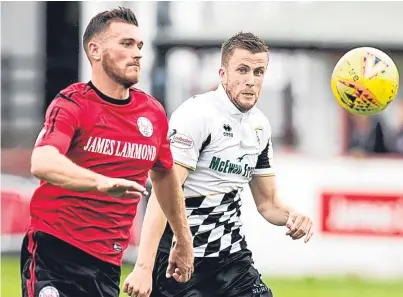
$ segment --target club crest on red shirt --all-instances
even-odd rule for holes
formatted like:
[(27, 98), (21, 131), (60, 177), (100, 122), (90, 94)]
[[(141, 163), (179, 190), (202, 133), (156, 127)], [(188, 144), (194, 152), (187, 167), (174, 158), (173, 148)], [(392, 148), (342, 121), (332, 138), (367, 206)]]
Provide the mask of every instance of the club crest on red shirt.
[(153, 133), (153, 126), (151, 122), (151, 121), (144, 117), (139, 117), (137, 121), (137, 125), (141, 134), (144, 136), (149, 137), (151, 137)]

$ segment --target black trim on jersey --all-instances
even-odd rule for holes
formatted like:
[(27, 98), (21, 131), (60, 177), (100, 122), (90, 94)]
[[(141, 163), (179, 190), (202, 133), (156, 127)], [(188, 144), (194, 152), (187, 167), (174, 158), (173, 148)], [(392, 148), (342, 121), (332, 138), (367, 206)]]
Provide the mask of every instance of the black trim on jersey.
[(74, 92), (70, 94), (69, 95), (69, 96), (64, 95), (66, 94), (58, 93), (55, 98), (55, 99), (60, 98), (67, 100), (70, 102), (74, 103), (76, 105), (81, 108), (81, 106), (71, 98), (72, 95), (79, 92), (76, 92), (78, 91)]
[[(50, 126), (52, 125), (53, 121), (52, 122), (53, 117), (53, 113), (54, 113), (57, 107), (55, 108), (54, 106), (51, 111), (49, 117), (47, 121)], [(45, 134), (46, 135), (50, 134), (50, 130), (47, 130)]]
[[(120, 105), (125, 105), (130, 103), (131, 101), (131, 97), (129, 93), (129, 97), (125, 99), (118, 99), (112, 98), (104, 94), (95, 87), (91, 81), (90, 80), (87, 84), (90, 88), (94, 90), (97, 95), (103, 100), (113, 104)], [(129, 91), (130, 93), (130, 90)]]
[(48, 135), (54, 132), (55, 125), (57, 116), (60, 110), (60, 108), (59, 107), (55, 107), (54, 109), (53, 107), (50, 117), (51, 123), (51, 127), (49, 131)]
[(204, 142), (203, 142), (199, 152), (200, 155), (204, 149), (210, 144), (211, 140), (211, 133), (210, 133)]
[(271, 168), (271, 164), (269, 162), (268, 152), (269, 148), (269, 142), (270, 144), (269, 140), (265, 148), (259, 156), (257, 161), (256, 168), (254, 169), (258, 169)]
[[(58, 106), (54, 107), (50, 113), (49, 119), (49, 123), (51, 127), (45, 135), (48, 135), (54, 132), (56, 121), (57, 116), (60, 111), (60, 107), (56, 107)], [(58, 99), (59, 98), (64, 99), (76, 105), (81, 108), (81, 106), (70, 97), (79, 91), (74, 91), (66, 95), (66, 94), (60, 93), (60, 92), (55, 96), (54, 100)]]
[(83, 91), (83, 95), (85, 95), (90, 91), (92, 90), (91, 86), (87, 83), (85, 89)]

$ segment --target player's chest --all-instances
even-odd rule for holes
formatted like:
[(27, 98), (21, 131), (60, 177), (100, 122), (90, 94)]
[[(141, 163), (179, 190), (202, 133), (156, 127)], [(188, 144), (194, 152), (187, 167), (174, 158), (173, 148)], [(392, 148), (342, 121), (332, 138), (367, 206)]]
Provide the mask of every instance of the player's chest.
[(215, 130), (212, 136), (212, 144), (204, 154), (205, 165), (210, 170), (227, 175), (236, 175), (245, 177), (249, 177), (257, 162), (258, 157), (263, 149), (262, 146), (262, 128), (249, 122), (239, 122), (232, 120), (227, 120), (220, 123), (220, 124)]
[(121, 112), (118, 110), (97, 108), (94, 112), (83, 125), (82, 134), (88, 133), (92, 136), (115, 138), (118, 140), (128, 140), (133, 139), (146, 140), (155, 140), (160, 133), (159, 124), (159, 119), (156, 113), (145, 111), (147, 110), (142, 109), (137, 112)]
[(75, 146), (78, 152), (87, 154), (89, 158), (93, 158), (100, 157), (100, 155), (109, 156), (115, 160), (114, 161), (128, 159), (153, 162), (155, 161), (162, 138), (161, 129), (159, 129), (159, 123), (157, 117), (151, 113), (120, 114), (112, 111), (97, 110), (97, 112), (81, 127), (79, 136), (76, 140)]

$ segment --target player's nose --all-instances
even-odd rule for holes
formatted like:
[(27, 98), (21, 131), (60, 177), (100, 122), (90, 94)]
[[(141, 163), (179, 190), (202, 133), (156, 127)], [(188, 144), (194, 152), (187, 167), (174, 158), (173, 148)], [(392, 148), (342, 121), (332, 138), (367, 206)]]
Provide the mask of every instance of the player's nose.
[(132, 58), (136, 60), (138, 60), (142, 58), (141, 50), (137, 47), (134, 47), (134, 49), (132, 53)]
[(253, 74), (251, 72), (249, 75), (248, 73), (246, 77), (245, 78), (245, 84), (249, 87), (253, 87), (255, 84), (254, 79), (255, 79)]
[(251, 88), (255, 86), (255, 83), (253, 79), (248, 80), (246, 82), (246, 86), (249, 88)]

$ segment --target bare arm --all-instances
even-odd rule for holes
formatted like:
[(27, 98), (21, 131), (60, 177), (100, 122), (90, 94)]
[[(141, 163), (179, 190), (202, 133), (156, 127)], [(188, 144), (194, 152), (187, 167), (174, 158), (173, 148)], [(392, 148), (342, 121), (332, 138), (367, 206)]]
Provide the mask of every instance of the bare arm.
[(293, 212), (291, 208), (284, 205), (280, 200), (277, 195), (276, 180), (274, 175), (270, 176), (264, 176), (254, 175), (250, 183), (251, 191), (257, 207), (258, 212), (269, 222), (275, 225), (279, 226), (283, 226), (287, 223), (290, 213)]
[(133, 181), (123, 179), (111, 178), (101, 175), (77, 165), (62, 154), (53, 146), (48, 145), (35, 148), (32, 154), (31, 161), (31, 173), (35, 176), (52, 184), (58, 186), (71, 190), (79, 192), (85, 192), (95, 190), (106, 193), (110, 196), (121, 198), (133, 198), (140, 197), (146, 193), (146, 189), (142, 186)]
[[(175, 164), (173, 170), (168, 174), (175, 174), (176, 178), (168, 177), (165, 181), (159, 177), (155, 177), (161, 173), (152, 172), (153, 184), (153, 189), (147, 207), (143, 223), (138, 256), (136, 267), (152, 271), (154, 264), (158, 246), (160, 240), (166, 225), (167, 217), (170, 218), (170, 224), (176, 237), (181, 236), (181, 232), (190, 235), (186, 216), (178, 216), (178, 212), (185, 214), (183, 192), (180, 187), (184, 182), (188, 175), (188, 169)], [(165, 215), (162, 209), (165, 208)], [(177, 181), (169, 181), (173, 179)]]
[(155, 195), (154, 191), (152, 191), (147, 206), (142, 226), (142, 228), (139, 249), (136, 264), (136, 268), (140, 268), (152, 272), (153, 269), (157, 251), (157, 248), (165, 227), (167, 220), (161, 208)]
[(55, 147), (47, 145), (45, 146), (38, 147), (33, 150), (31, 161), (31, 173), (35, 176), (52, 184), (71, 190), (84, 192), (94, 190), (97, 188), (97, 181), (105, 177), (75, 164), (70, 160), (59, 152)]
[(73, 138), (76, 132), (80, 128), (82, 119), (84, 116), (84, 109), (74, 99), (70, 97), (66, 101), (67, 95), (57, 95), (60, 97), (55, 98), (49, 106), (46, 112), (44, 124), (42, 129), (37, 138), (34, 149), (31, 156), (31, 173), (40, 179), (48, 182), (57, 186), (76, 191), (86, 192), (95, 189), (97, 185), (96, 181), (102, 176), (81, 167), (75, 164), (64, 155), (69, 149)]

